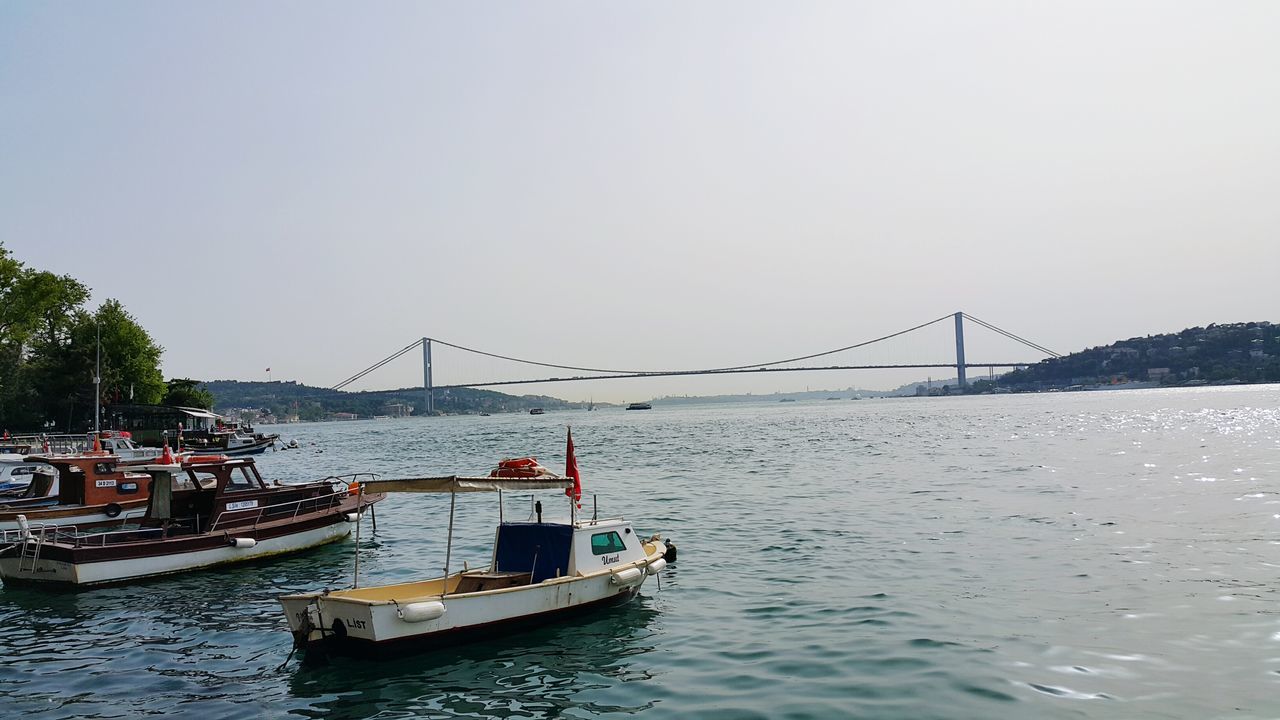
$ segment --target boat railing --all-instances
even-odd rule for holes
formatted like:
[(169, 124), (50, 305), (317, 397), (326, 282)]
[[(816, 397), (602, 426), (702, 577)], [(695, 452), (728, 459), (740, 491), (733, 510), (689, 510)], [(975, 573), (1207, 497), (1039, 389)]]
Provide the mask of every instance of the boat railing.
[(138, 541), (164, 537), (165, 529), (160, 527), (139, 528), (97, 532), (76, 532), (69, 535), (58, 534), (53, 540), (73, 544), (77, 547), (103, 546), (116, 542)]
[(40, 523), (30, 523), (25, 527), (0, 530), (0, 543), (6, 545), (19, 543), (29, 539), (37, 539), (61, 533), (75, 533), (77, 530), (75, 525), (63, 525)]
[(313, 496), (267, 506), (226, 510), (219, 513), (210, 527), (209, 532), (214, 532), (221, 527), (225, 529), (229, 526), (242, 527), (249, 524), (255, 529), (262, 520), (277, 520), (285, 516), (296, 517), (300, 514), (330, 510), (340, 505), (347, 498), (356, 493), (350, 483), (365, 478), (372, 479), (378, 476), (372, 473), (359, 473), (345, 476), (332, 476), (321, 482), (340, 482), (346, 484), (342, 489), (328, 494)]
[(25, 529), (4, 530), (0, 536), (0, 543), (7, 545), (29, 541), (41, 546), (47, 542), (60, 543), (80, 547), (98, 547), (118, 542), (149, 539), (150, 535), (163, 536), (165, 528), (138, 528), (100, 531), (94, 530), (81, 531), (76, 525), (32, 523)]
[(7, 445), (25, 445), (29, 448), (28, 452), (33, 455), (45, 452), (59, 454), (72, 454), (92, 450), (92, 442), (87, 434), (29, 434), (27, 435), (12, 435), (1, 442)]

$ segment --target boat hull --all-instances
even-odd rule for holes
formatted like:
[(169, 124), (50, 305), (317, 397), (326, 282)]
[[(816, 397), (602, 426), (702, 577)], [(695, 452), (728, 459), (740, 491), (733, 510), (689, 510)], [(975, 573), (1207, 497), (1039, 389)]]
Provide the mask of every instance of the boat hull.
[(496, 638), (507, 637), (514, 633), (523, 632), (550, 625), (580, 619), (582, 614), (623, 604), (633, 599), (638, 593), (638, 588), (631, 588), (603, 598), (523, 616), (499, 619), (476, 625), (456, 627), (424, 634), (398, 636), (393, 639), (377, 641), (351, 634), (340, 637), (334, 633), (305, 644), (306, 652), (314, 656), (334, 655), (367, 658), (397, 656), (445, 649)]
[(593, 609), (626, 602), (636, 595), (649, 574), (659, 573), (666, 563), (661, 560), (667, 546), (660, 543), (655, 553), (637, 562), (585, 575), (550, 579), (539, 583), (473, 593), (396, 597), (403, 587), (406, 594), (413, 585), (389, 586), (372, 597), (345, 597), (344, 591), (293, 595), (280, 598), (297, 645), (324, 653), (367, 655), (453, 646), (482, 637), (550, 623)]
[(285, 535), (258, 540), (252, 547), (236, 547), (224, 541), (203, 549), (140, 557), (102, 560), (91, 562), (75, 562), (41, 556), (33, 565), (28, 558), (25, 567), (20, 556), (0, 556), (0, 576), (6, 584), (19, 583), (34, 583), (85, 586), (121, 582), (249, 561), (271, 556), (295, 552), (340, 540), (351, 532), (355, 524), (341, 520), (323, 526)]

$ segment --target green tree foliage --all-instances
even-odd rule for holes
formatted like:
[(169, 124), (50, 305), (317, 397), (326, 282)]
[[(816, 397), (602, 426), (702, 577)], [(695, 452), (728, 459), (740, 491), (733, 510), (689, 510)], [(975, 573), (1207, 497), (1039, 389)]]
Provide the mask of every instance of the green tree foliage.
[(210, 391), (200, 386), (199, 381), (185, 378), (179, 379), (175, 378), (168, 382), (168, 389), (161, 403), (170, 406), (202, 408), (207, 410), (212, 409), (215, 399)]
[(6, 427), (37, 428), (45, 424), (45, 394), (36, 381), (31, 360), (43, 345), (66, 342), (74, 313), (88, 299), (88, 289), (73, 278), (27, 268), (0, 244), (0, 422)]
[(61, 427), (65, 421), (67, 428), (92, 426), (93, 380), (100, 338), (101, 346), (101, 365), (100, 402), (103, 406), (130, 402), (153, 404), (160, 401), (167, 389), (158, 366), (162, 350), (117, 300), (108, 300), (93, 314), (79, 309), (72, 316), (65, 332), (56, 333), (34, 345), (30, 362), (33, 385), (41, 390), (43, 415)]
[(70, 431), (92, 426), (94, 371), (101, 333), (101, 398), (103, 405), (131, 400), (141, 403), (157, 403), (167, 390), (158, 366), (162, 350), (117, 300), (108, 300), (92, 314), (84, 309), (90, 290), (75, 279), (25, 267), (0, 244), (0, 425), (8, 429), (30, 431), (48, 428)]

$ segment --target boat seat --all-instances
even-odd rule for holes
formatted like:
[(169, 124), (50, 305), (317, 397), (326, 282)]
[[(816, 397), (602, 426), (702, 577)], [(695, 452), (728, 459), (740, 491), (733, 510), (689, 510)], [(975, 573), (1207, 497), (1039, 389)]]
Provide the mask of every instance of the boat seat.
[(453, 593), (458, 594), (480, 592), (530, 584), (532, 576), (529, 572), (484, 572), (480, 573), (462, 575)]

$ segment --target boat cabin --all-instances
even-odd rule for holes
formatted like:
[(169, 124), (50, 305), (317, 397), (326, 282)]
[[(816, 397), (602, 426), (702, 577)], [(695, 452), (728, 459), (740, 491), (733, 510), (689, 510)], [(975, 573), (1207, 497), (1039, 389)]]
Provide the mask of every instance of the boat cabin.
[(146, 475), (118, 470), (119, 456), (104, 453), (61, 456), (46, 456), (41, 459), (57, 470), (58, 494), (58, 505), (102, 505), (146, 497)]
[(53, 455), (30, 456), (38, 467), (30, 474), (31, 482), (19, 497), (5, 502), (5, 506), (11, 510), (33, 505), (104, 506), (145, 498), (147, 491), (147, 475), (122, 471), (117, 466), (119, 457), (105, 453), (97, 454)]
[[(493, 554), (492, 566), (496, 575), (524, 575), (522, 584), (535, 584), (547, 579), (582, 574), (642, 560), (647, 556), (641, 539), (636, 536), (630, 524), (622, 520), (586, 521), (577, 525), (563, 523), (503, 522), (498, 527)], [(458, 588), (453, 592), (471, 592), (496, 588), (486, 586), (474, 588)]]
[(338, 505), (347, 494), (345, 489), (337, 493), (329, 483), (311, 483), (303, 485), (271, 485), (264, 481), (252, 459), (220, 456), (193, 456), (180, 464), (144, 466), (151, 479), (152, 489), (144, 525), (166, 528), (167, 533), (199, 533), (246, 526)]

